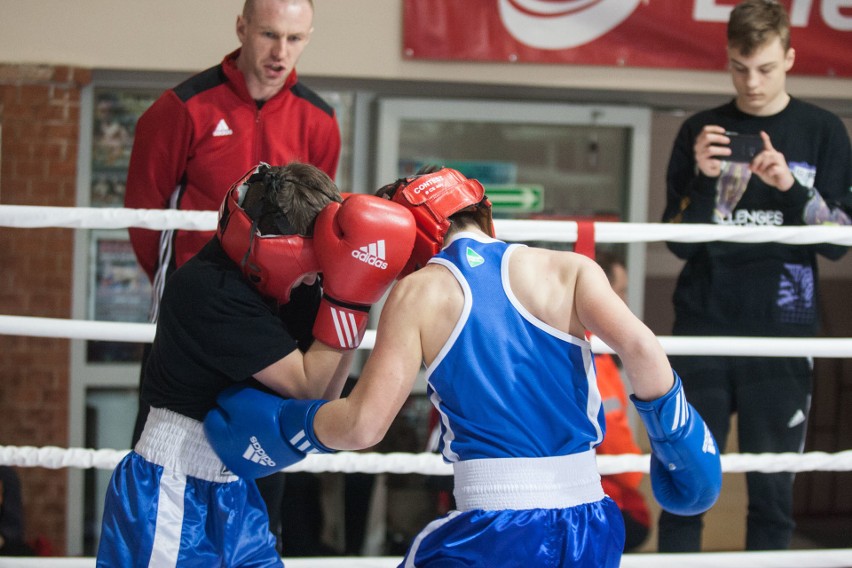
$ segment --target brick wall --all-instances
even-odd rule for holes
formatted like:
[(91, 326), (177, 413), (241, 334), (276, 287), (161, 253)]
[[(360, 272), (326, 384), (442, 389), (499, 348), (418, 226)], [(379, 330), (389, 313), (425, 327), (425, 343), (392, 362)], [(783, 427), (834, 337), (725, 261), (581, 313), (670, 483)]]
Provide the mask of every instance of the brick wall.
[[(0, 144), (0, 205), (23, 205), (73, 206), (75, 202), (81, 88), (91, 80), (89, 70), (41, 65), (7, 65), (0, 63), (0, 124), (3, 130)], [(69, 341), (64, 339), (34, 338), (0, 335), (0, 445), (68, 447)], [(71, 318), (73, 232), (69, 229), (15, 229), (0, 227), (0, 314)], [(41, 468), (16, 468), (21, 478), (28, 539), (44, 538), (51, 544), (55, 553), (61, 555), (65, 552), (66, 471)]]

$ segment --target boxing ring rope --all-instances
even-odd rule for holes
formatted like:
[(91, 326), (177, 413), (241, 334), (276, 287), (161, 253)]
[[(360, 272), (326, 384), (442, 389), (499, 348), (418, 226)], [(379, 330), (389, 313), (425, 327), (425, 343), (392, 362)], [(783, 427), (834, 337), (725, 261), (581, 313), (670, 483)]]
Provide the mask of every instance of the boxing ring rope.
[[(781, 227), (743, 227), (714, 225), (594, 222), (595, 240), (600, 243), (630, 243), (664, 241), (683, 242), (725, 241), (747, 243), (774, 242), (795, 245), (826, 243), (852, 247), (852, 227), (824, 226)], [(99, 229), (130, 228), (204, 230), (215, 230), (217, 213), (207, 211), (135, 210), (116, 208), (52, 207), (0, 205), (0, 226), (23, 229), (44, 228)], [(852, 338), (689, 337), (660, 337), (660, 341), (668, 354), (825, 357), (852, 358)], [(680, 566), (800, 566), (807, 568), (852, 566), (852, 549), (767, 552), (624, 555), (623, 568), (662, 568)], [(136, 342), (152, 342), (155, 326), (146, 324), (0, 315), (0, 334), (25, 336)], [(451, 475), (453, 469), (436, 454), (343, 452), (332, 455), (312, 455), (285, 471)], [(129, 450), (15, 446), (0, 446), (0, 464), (24, 467), (113, 469)], [(771, 454), (726, 454), (721, 457), (724, 472), (760, 472), (852, 471), (852, 449), (831, 454), (822, 452)], [(540, 241), (574, 243), (578, 237), (577, 221), (519, 220), (497, 220), (494, 225), (498, 238), (509, 241)], [(399, 558), (352, 558), (286, 559), (291, 568), (343, 567), (380, 568), (398, 565)], [(649, 470), (649, 455), (597, 456), (601, 474)], [(0, 559), (0, 568), (22, 568), (46, 566), (77, 568), (94, 566), (94, 558), (44, 559)], [(613, 352), (605, 343), (593, 337), (592, 350), (597, 353)], [(369, 329), (360, 349), (372, 349), (375, 339), (375, 331)]]
[[(824, 243), (852, 246), (852, 226), (813, 226), (745, 227), (708, 224), (682, 224), (594, 222), (596, 242), (611, 243), (630, 243), (664, 241), (687, 242), (726, 241), (747, 243), (774, 242), (797, 245)], [(218, 213), (211, 211), (147, 210), (139, 209), (0, 205), (0, 226), (22, 228), (118, 229), (132, 227), (156, 230), (180, 229), (189, 230), (215, 230)], [(497, 219), (494, 223), (498, 239), (510, 241), (542, 241), (574, 243), (577, 239), (577, 221), (570, 221)]]
[[(779, 242), (798, 245), (824, 243), (852, 246), (852, 227), (829, 226), (773, 227), (744, 227), (716, 225), (594, 222), (595, 241), (612, 243), (667, 241), (684, 242), (702, 242), (713, 240), (750, 243)], [(112, 229), (135, 227), (151, 229), (214, 230), (218, 212), (108, 208), (0, 205), (0, 226), (25, 229), (39, 228)], [(659, 340), (668, 354), (757, 356), (852, 357), (852, 338), (694, 337), (673, 337), (659, 336)], [(0, 315), (0, 334), (42, 337), (135, 342), (152, 342), (155, 325), (150, 324)], [(291, 471), (328, 471), (378, 473), (420, 473), (432, 475), (448, 475), (452, 470), (433, 454), (377, 454), (342, 452), (332, 456), (310, 456)], [(818, 452), (803, 454), (725, 454), (722, 469), (727, 472), (760, 471), (852, 471), (852, 450), (831, 455)], [(70, 467), (111, 469), (129, 450), (97, 450), (0, 446), (0, 464), (51, 468)], [(576, 242), (579, 224), (574, 221), (524, 220), (495, 220), (496, 237), (510, 241)], [(599, 456), (601, 472), (607, 474), (628, 471), (648, 471), (650, 458), (646, 456)], [(613, 353), (612, 349), (595, 336), (592, 340), (592, 350), (597, 353)], [(359, 349), (373, 349), (376, 331), (369, 329)]]
[[(686, 336), (657, 336), (668, 355), (716, 355), (780, 357), (822, 357), (841, 358), (852, 357), (852, 338), (802, 338)], [(125, 342), (153, 342), (155, 330), (155, 324), (120, 322), (110, 322), (39, 317), (0, 315), (0, 335), (11, 335)], [(593, 353), (614, 353), (613, 349), (594, 336), (591, 342)], [(375, 342), (375, 330), (367, 330), (359, 349), (372, 349)]]
[[(337, 473), (452, 475), (452, 465), (443, 462), (441, 455), (429, 452), (419, 453), (392, 452), (388, 453), (362, 452), (344, 452), (333, 454), (309, 455), (302, 461), (287, 468), (286, 472)], [(50, 469), (76, 468), (112, 470), (130, 450), (18, 446), (0, 446), (0, 464), (22, 467), (42, 467)], [(852, 471), (852, 449), (835, 453), (818, 452), (796, 453), (723, 454), (721, 458), (723, 471), (727, 473), (738, 473), (756, 471), (765, 473), (819, 471)], [(600, 473), (605, 475), (637, 471), (649, 473), (650, 455), (623, 455), (597, 455)]]

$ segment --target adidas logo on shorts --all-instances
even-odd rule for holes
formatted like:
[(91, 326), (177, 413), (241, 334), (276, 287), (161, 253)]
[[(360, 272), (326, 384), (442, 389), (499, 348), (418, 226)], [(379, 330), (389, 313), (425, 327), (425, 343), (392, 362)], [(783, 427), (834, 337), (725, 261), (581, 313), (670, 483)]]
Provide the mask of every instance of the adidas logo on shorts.
[(271, 467), (274, 467), (276, 464), (267, 454), (255, 436), (250, 437), (250, 443), (243, 455), (243, 458), (255, 463)]
[(352, 251), (352, 256), (359, 260), (382, 270), (387, 268), (385, 245), (385, 240), (379, 240), (368, 245)]

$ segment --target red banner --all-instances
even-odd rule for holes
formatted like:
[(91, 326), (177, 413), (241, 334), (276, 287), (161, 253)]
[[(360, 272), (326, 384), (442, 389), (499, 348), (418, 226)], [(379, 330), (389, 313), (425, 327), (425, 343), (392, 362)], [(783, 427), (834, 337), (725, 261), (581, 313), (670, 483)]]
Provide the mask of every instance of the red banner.
[[(726, 26), (729, 12), (738, 0), (404, 0), (404, 56), (413, 59), (562, 63), (585, 65), (720, 70), (727, 69)], [(791, 0), (784, 3), (792, 19), (791, 42), (797, 54), (792, 74), (823, 76), (852, 76), (852, 0)]]

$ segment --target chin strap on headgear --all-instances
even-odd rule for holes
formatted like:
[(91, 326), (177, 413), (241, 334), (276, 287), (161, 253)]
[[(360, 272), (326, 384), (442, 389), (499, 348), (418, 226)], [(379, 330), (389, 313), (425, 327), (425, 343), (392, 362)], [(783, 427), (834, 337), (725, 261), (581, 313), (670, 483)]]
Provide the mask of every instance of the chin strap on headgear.
[(239, 266), (246, 277), (262, 295), (273, 298), (282, 304), (289, 302), (291, 288), (296, 281), (306, 274), (319, 272), (320, 268), (314, 254), (312, 238), (296, 234), (272, 234), (262, 235), (257, 226), (258, 212), (247, 213), (243, 205), (248, 190), (255, 183), (264, 184), (269, 164), (260, 163), (230, 187), (220, 207), (217, 234), (225, 253)]
[(451, 225), (450, 216), (462, 211), (469, 211), (474, 214), (481, 229), (491, 236), (495, 236), (491, 214), (491, 205), (480, 182), (475, 179), (468, 179), (455, 169), (444, 168), (436, 172), (403, 179), (388, 187), (382, 189), (391, 200), (403, 205), (413, 213), (417, 227), (417, 233), (411, 258), (399, 277), (404, 276), (425, 265), (427, 261), (441, 250), (446, 235)]

